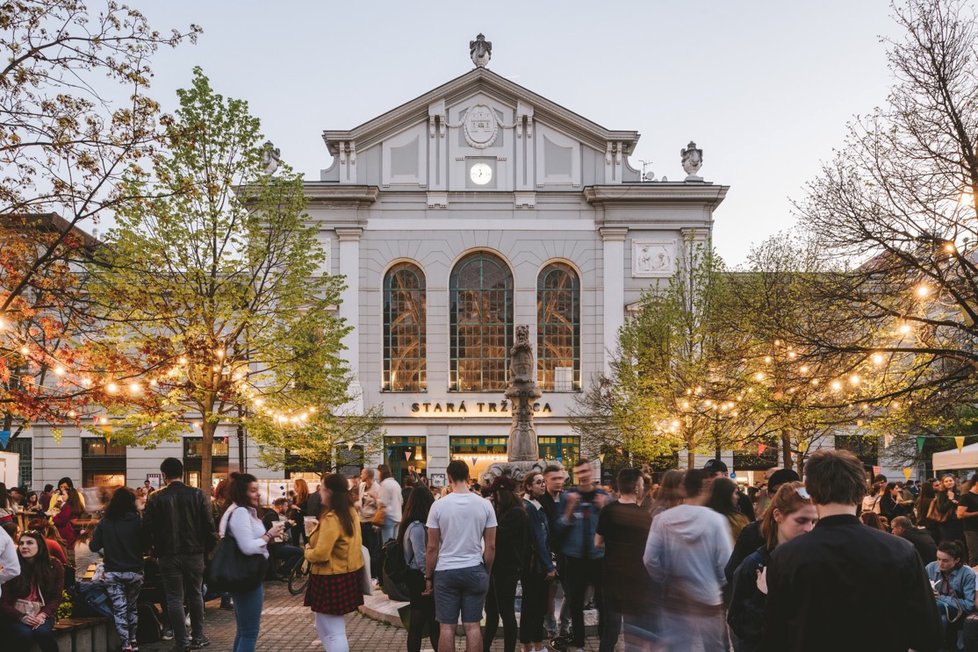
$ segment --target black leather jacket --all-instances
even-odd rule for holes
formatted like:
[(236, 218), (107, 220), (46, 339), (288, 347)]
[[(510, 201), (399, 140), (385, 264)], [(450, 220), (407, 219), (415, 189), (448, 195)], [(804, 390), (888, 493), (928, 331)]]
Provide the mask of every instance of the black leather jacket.
[(153, 492), (147, 501), (143, 519), (145, 530), (156, 557), (175, 555), (208, 554), (216, 545), (217, 539), (209, 501), (200, 489), (189, 487), (180, 481), (175, 481), (161, 489)]

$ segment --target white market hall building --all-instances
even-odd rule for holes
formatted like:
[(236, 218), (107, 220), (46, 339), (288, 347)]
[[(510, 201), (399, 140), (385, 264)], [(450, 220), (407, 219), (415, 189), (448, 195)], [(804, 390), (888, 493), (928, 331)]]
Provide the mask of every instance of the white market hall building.
[[(508, 355), (517, 325), (528, 324), (542, 397), (535, 413), (541, 456), (567, 463), (578, 459), (581, 445), (567, 418), (583, 388), (606, 370), (615, 351), (617, 332), (645, 289), (673, 275), (684, 243), (709, 241), (715, 211), (729, 188), (691, 175), (683, 182), (647, 181), (627, 162), (640, 137), (636, 131), (608, 129), (477, 64), (472, 70), (350, 130), (328, 130), (322, 135), (333, 161), (317, 181), (305, 182), (309, 218), (318, 226), (331, 274), (344, 274), (347, 285), (339, 311), (354, 329), (345, 340), (361, 406), (383, 405), (386, 435), (382, 457), (400, 474), (411, 464), (437, 482), (450, 458), (466, 459), (475, 475), (504, 457), (511, 416), (503, 394), (508, 382)], [(66, 475), (83, 484), (141, 484), (166, 455), (184, 458), (192, 484), (199, 469), (200, 436), (148, 449), (116, 446), (68, 427), (57, 441), (40, 425), (15, 445), (22, 455), (22, 477), (36, 488)], [(239, 456), (234, 427), (220, 429), (214, 451), (215, 477), (237, 468)], [(242, 450), (247, 470), (264, 479), (292, 478), (303, 470), (271, 471), (260, 466), (254, 442), (247, 441)]]
[(619, 329), (643, 290), (673, 274), (682, 243), (709, 239), (715, 210), (729, 189), (692, 176), (685, 182), (644, 182), (627, 161), (640, 136), (634, 131), (608, 129), (479, 65), (469, 72), (352, 129), (324, 131), (323, 137), (334, 161), (317, 182), (305, 183), (309, 214), (328, 253), (331, 273), (345, 275), (348, 285), (339, 311), (354, 329), (345, 342), (363, 406), (383, 405), (386, 435), (383, 457), (399, 472), (411, 464), (438, 480), (450, 458), (468, 461), (476, 478), (493, 462), (504, 458), (511, 417), (503, 395), (508, 381), (508, 356), (516, 325), (527, 324), (536, 357), (538, 386), (544, 392), (535, 412), (541, 457), (565, 462), (577, 460), (581, 448), (567, 417), (585, 385), (607, 370)]

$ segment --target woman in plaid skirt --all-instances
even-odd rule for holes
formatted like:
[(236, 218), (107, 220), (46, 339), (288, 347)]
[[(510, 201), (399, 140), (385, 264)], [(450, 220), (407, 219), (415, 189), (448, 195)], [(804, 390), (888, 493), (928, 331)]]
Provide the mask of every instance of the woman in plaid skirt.
[(364, 565), (364, 559), (361, 551), (362, 539), (347, 480), (341, 474), (328, 474), (319, 488), (323, 511), (316, 529), (310, 536), (310, 547), (305, 550), (305, 557), (310, 563), (310, 577), (304, 603), (314, 611), (317, 632), (326, 652), (349, 652), (344, 615), (357, 609), (363, 602), (360, 573)]

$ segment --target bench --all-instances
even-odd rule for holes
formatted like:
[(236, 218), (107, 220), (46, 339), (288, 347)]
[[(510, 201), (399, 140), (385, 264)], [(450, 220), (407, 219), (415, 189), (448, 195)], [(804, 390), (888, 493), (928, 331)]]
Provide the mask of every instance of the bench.
[[(110, 618), (70, 618), (57, 621), (53, 628), (59, 652), (118, 652), (121, 648), (120, 642)], [(31, 652), (39, 650), (35, 645)]]

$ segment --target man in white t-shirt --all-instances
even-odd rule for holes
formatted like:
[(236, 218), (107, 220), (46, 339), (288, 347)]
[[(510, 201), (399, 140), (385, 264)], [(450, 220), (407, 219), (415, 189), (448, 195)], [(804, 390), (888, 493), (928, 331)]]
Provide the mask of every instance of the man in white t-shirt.
[(469, 469), (465, 461), (455, 460), (448, 465), (446, 472), (453, 491), (432, 504), (427, 523), (428, 535), (425, 576), (425, 595), (434, 591), (436, 618), (440, 627), (438, 652), (451, 652), (455, 650), (455, 630), (460, 613), (466, 638), (466, 652), (481, 652), (483, 648), (480, 624), (491, 569), (495, 555), (496, 519), (494, 510), (490, 502), (468, 490)]

